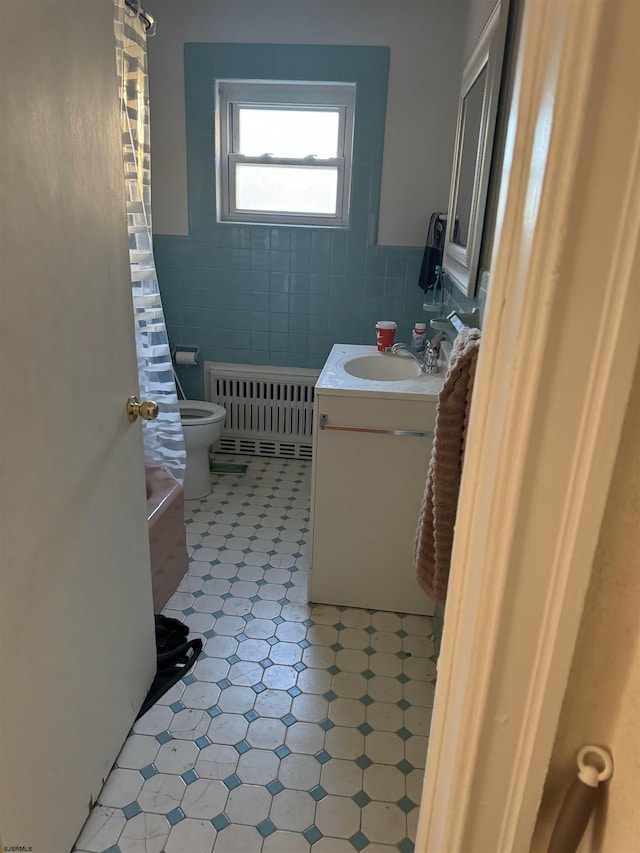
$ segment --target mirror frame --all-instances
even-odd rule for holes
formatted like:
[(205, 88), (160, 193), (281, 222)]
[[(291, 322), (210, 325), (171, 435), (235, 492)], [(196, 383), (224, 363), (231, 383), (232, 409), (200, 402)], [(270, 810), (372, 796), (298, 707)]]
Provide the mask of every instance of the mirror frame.
[[(475, 295), (492, 156), (505, 45), (507, 1), (499, 0), (492, 12), (471, 54), (464, 70), (459, 104), (453, 166), (443, 258), (443, 268), (458, 288), (469, 298)], [(469, 218), (469, 233), (466, 247), (454, 242), (453, 235), (461, 167), (464, 126), (464, 109), (465, 99), (479, 76), (486, 67), (487, 72), (484, 90), (481, 120)]]

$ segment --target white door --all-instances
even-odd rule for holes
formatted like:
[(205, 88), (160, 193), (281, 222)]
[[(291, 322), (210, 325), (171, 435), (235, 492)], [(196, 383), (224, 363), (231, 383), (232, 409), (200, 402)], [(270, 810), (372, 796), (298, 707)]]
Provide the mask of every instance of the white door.
[(0, 189), (1, 285), (0, 343), (1, 390), (0, 627), (0, 832), (4, 846), (21, 845), (42, 853), (65, 853), (70, 849), (136, 715), (156, 670), (140, 421), (130, 424), (124, 412), (127, 398), (138, 391), (132, 317), (116, 75), (112, 3), (100, 0), (2, 4), (0, 60), (2, 64)]

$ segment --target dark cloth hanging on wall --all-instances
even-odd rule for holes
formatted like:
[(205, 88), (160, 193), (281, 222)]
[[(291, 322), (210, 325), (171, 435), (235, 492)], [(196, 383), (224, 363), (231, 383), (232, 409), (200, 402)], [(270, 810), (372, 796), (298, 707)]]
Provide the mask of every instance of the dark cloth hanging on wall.
[(446, 220), (441, 218), (444, 214), (436, 212), (431, 215), (429, 225), (421, 268), (418, 283), (424, 292), (435, 289), (436, 283), (437, 267), (441, 267), (446, 229)]
[[(442, 263), (446, 232), (446, 214), (442, 212), (436, 212), (431, 215), (418, 283), (424, 292), (431, 291), (436, 288), (438, 281), (438, 268)], [(454, 231), (454, 240), (458, 230), (458, 225), (456, 221)]]

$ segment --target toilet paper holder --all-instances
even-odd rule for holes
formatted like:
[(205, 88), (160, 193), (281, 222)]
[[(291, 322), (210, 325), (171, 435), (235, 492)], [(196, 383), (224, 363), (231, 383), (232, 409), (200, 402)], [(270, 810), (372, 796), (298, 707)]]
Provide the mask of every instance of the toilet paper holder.
[(177, 346), (173, 349), (172, 358), (176, 365), (187, 366), (197, 366), (199, 363), (199, 347), (181, 346)]

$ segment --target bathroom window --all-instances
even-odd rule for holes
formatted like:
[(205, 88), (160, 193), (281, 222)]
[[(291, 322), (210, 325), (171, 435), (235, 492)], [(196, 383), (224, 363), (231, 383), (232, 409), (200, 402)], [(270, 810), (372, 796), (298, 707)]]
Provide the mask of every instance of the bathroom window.
[(217, 85), (217, 163), (218, 217), (220, 221), (346, 227), (348, 222), (355, 96), (355, 83), (308, 83), (285, 81), (254, 81), (218, 80)]

